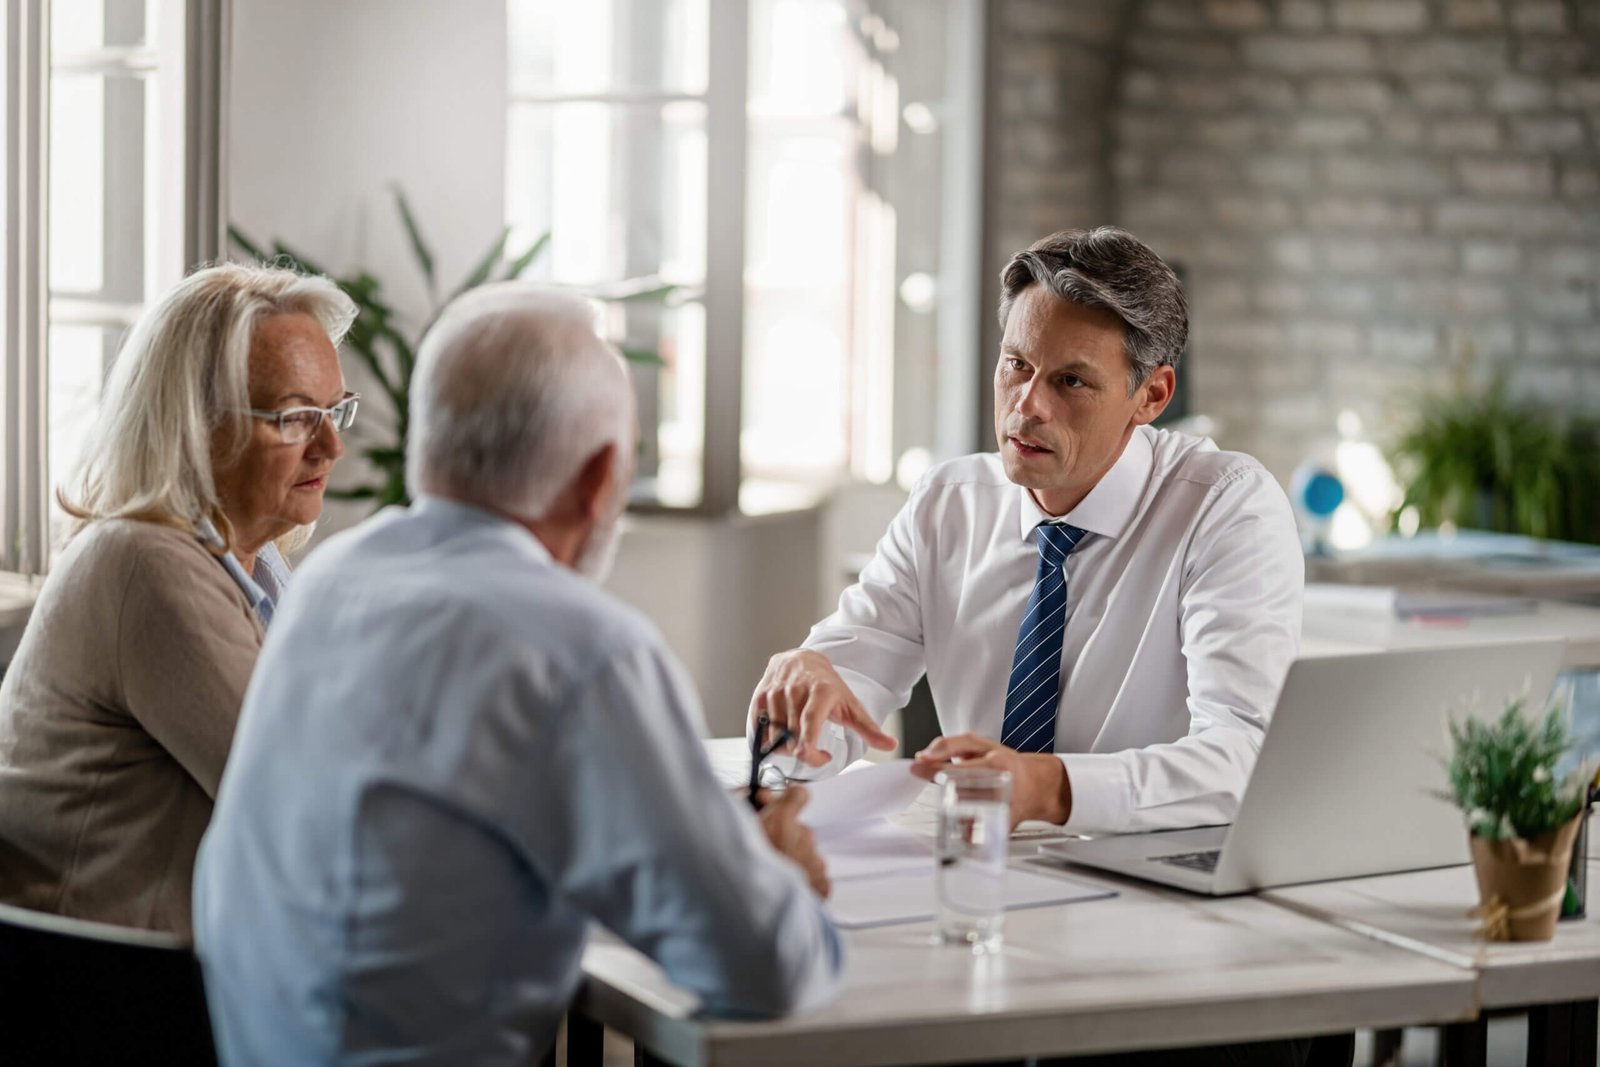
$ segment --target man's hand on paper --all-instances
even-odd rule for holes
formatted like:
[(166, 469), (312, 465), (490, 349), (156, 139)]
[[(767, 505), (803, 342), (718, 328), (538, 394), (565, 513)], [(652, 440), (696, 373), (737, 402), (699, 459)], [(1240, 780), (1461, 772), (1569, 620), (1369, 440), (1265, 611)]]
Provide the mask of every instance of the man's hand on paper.
[(827, 899), (831, 891), (825, 863), (817, 849), (811, 830), (797, 818), (808, 800), (807, 790), (796, 785), (778, 793), (763, 789), (756, 796), (761, 806), (758, 817), (762, 828), (773, 847), (801, 868), (814, 892), (822, 899)]
[(749, 711), (749, 720), (753, 724), (763, 713), (767, 715), (773, 728), (786, 727), (797, 736), (792, 752), (798, 761), (813, 767), (824, 765), (831, 757), (816, 745), (824, 723), (831, 720), (857, 732), (872, 749), (892, 750), (898, 742), (882, 730), (862, 706), (826, 657), (812, 650), (797, 649), (773, 655), (754, 694)]
[(1020, 753), (993, 740), (973, 733), (966, 733), (937, 739), (916, 754), (912, 772), (930, 782), (940, 770), (954, 762), (962, 765), (1009, 771), (1012, 778), (1012, 829), (1029, 818), (1063, 824), (1071, 812), (1071, 786), (1062, 761), (1051, 753)]

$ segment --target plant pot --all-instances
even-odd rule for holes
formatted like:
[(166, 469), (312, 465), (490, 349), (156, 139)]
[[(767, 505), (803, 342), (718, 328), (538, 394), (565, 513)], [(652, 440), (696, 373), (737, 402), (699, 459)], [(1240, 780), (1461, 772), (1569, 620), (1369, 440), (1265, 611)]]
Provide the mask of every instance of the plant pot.
[(1566, 886), (1566, 878), (1579, 820), (1575, 818), (1562, 826), (1530, 840), (1491, 840), (1472, 835), (1470, 843), (1481, 903), (1479, 912), (1484, 918), (1484, 936), (1491, 940), (1536, 941), (1553, 938)]

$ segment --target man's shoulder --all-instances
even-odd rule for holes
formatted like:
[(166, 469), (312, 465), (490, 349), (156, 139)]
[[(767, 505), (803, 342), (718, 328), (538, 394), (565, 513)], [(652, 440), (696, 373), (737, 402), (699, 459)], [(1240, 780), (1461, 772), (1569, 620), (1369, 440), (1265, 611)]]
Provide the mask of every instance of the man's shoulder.
[(1151, 429), (1150, 433), (1155, 470), (1165, 479), (1219, 489), (1236, 484), (1254, 483), (1263, 478), (1271, 482), (1271, 475), (1258, 460), (1246, 453), (1219, 449), (1211, 439), (1169, 430)]
[(930, 468), (919, 482), (916, 491), (936, 492), (967, 487), (1000, 490), (1014, 489), (1015, 485), (1008, 479), (998, 453), (975, 453), (946, 460)]

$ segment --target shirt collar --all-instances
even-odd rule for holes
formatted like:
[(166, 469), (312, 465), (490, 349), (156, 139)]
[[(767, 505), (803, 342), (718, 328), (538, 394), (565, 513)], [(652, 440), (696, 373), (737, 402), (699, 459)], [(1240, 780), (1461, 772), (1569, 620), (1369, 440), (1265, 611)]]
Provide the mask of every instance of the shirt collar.
[(409, 509), (412, 514), (436, 519), (446, 523), (464, 526), (491, 526), (502, 527), (522, 536), (518, 543), (527, 542), (523, 547), (541, 562), (555, 562), (546, 546), (527, 528), (505, 516), (474, 504), (430, 494), (417, 494)]
[(1076, 507), (1064, 516), (1051, 516), (1041, 509), (1028, 488), (1017, 486), (1020, 497), (1020, 537), (1026, 541), (1031, 539), (1035, 526), (1042, 522), (1065, 522), (1095, 534), (1116, 538), (1125, 530), (1135, 514), (1153, 466), (1153, 448), (1148, 427), (1137, 427), (1117, 461)]

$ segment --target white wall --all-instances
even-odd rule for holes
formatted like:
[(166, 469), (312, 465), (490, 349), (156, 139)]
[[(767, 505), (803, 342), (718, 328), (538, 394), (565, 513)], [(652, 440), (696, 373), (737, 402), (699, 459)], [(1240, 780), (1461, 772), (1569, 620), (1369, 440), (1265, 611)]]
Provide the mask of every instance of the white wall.
[[(380, 279), (395, 304), (420, 328), (428, 313), (427, 299), (392, 201), (391, 184), (404, 188), (435, 254), (442, 287), (452, 289), (497, 236), (503, 221), (506, 81), (504, 0), (234, 0), (226, 176), (230, 219), (258, 242), (280, 239), (333, 273), (364, 267)], [(360, 419), (369, 426), (387, 416), (383, 399), (347, 357), (346, 378), (365, 398)], [(360, 519), (366, 506), (329, 503), (322, 533)], [(335, 485), (364, 480), (353, 455), (335, 474)]]

